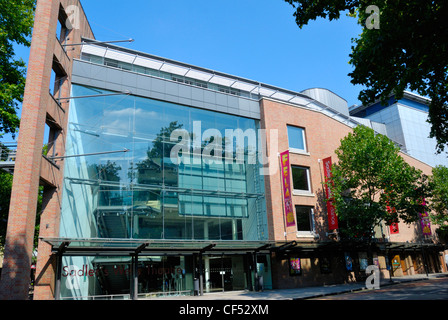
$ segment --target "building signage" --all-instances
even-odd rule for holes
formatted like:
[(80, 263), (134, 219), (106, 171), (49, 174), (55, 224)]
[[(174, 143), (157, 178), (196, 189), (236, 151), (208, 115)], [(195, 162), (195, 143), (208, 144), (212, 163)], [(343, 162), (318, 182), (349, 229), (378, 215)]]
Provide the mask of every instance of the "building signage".
[(294, 210), (293, 208), (291, 192), (290, 163), (289, 159), (290, 155), (288, 150), (280, 154), (281, 170), (283, 193), (284, 206), (285, 210), (286, 223), (286, 227), (295, 226)]
[(327, 199), (327, 212), (328, 216), (329, 230), (333, 230), (338, 229), (338, 221), (335, 207), (333, 203), (333, 196), (331, 192), (331, 188), (329, 187), (328, 182), (331, 181), (331, 172), (332, 162), (331, 157), (327, 157), (329, 158), (323, 159), (323, 163), (325, 180), (325, 188)]
[(431, 235), (431, 228), (430, 219), (428, 214), (425, 208), (426, 208), (426, 204), (425, 199), (423, 199), (422, 204), (424, 208), (422, 213), (420, 213), (420, 219), (422, 230), (422, 234), (425, 235)]

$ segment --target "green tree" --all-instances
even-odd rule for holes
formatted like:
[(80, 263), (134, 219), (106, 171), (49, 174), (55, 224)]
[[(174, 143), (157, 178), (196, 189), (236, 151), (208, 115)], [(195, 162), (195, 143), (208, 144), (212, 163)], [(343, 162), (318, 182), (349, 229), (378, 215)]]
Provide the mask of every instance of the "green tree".
[(369, 242), (373, 236), (374, 228), (384, 222), (389, 225), (400, 219), (408, 224), (417, 220), (422, 209), (422, 200), (428, 191), (426, 179), (422, 172), (406, 163), (399, 153), (399, 148), (384, 135), (377, 134), (371, 129), (364, 126), (358, 126), (347, 136), (341, 140), (341, 145), (336, 151), (338, 162), (332, 166), (332, 190), (337, 214), (340, 221), (340, 232), (343, 237), (350, 239), (363, 239)]
[(3, 248), (5, 241), (9, 208), (11, 192), (12, 187), (13, 177), (11, 174), (0, 169), (0, 248)]
[(446, 242), (448, 242), (448, 168), (444, 166), (436, 166), (432, 171), (432, 175), (429, 179), (432, 193), (431, 201), (432, 211), (431, 219), (435, 224), (439, 225), (438, 233), (440, 238)]
[[(395, 1), (379, 0), (284, 0), (294, 6), (296, 23), (301, 28), (311, 20), (319, 18), (339, 19), (341, 14), (348, 13), (352, 16), (358, 18), (358, 23), (364, 28), (358, 39), (352, 39), (353, 45), (349, 63), (355, 68), (350, 74), (352, 83), (364, 86), (365, 89), (360, 92), (359, 98), (365, 105), (380, 100), (384, 103), (393, 95), (397, 99), (402, 98), (404, 90), (410, 90), (432, 99), (429, 108), (429, 121), (432, 125), (430, 136), (437, 139), (437, 151), (443, 151), (448, 140), (448, 36), (446, 20), (448, 16), (448, 0), (399, 0)], [(374, 20), (371, 11), (366, 9), (373, 4), (379, 9), (379, 29), (372, 28), (370, 22)]]
[(5, 133), (11, 133), (14, 137), (19, 126), (19, 117), (17, 113), (18, 105), (22, 102), (25, 85), (26, 65), (24, 61), (15, 57), (14, 45), (30, 46), (30, 38), (32, 31), (34, 16), (35, 4), (36, 0), (1, 0), (0, 3), (0, 136)]

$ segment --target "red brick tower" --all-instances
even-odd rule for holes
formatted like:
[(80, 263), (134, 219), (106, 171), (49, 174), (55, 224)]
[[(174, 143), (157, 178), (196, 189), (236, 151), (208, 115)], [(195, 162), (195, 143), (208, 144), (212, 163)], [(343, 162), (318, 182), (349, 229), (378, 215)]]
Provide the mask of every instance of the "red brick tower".
[[(81, 37), (94, 38), (90, 27), (79, 0), (38, 0), (36, 10), (21, 120), (6, 240), (4, 256), (4, 262), (0, 284), (0, 300), (28, 300), (30, 279), (30, 274), (39, 186), (44, 186), (43, 209), (40, 224), (40, 237), (57, 237), (59, 233), (59, 221), (63, 171), (63, 162), (52, 161), (49, 156), (58, 153), (59, 157), (65, 153), (65, 138), (69, 104), (65, 101), (58, 101), (57, 97), (69, 97), (70, 93), (73, 59), (80, 57), (80, 46), (70, 45), (81, 43)], [(54, 285), (55, 265), (51, 254), (49, 245), (41, 241), (39, 244), (34, 299), (52, 299), (54, 295)], [(46, 124), (49, 128), (48, 157), (41, 155)]]

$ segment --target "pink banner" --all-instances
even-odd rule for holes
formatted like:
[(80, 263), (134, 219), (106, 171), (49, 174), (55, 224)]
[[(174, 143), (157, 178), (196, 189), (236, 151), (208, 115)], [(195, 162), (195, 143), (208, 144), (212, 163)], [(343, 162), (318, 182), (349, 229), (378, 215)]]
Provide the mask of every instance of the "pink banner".
[(282, 179), (284, 203), (286, 222), (286, 227), (295, 226), (294, 212), (291, 194), (291, 190), (290, 181), (291, 181), (290, 174), (290, 170), (289, 151), (286, 151), (280, 154), (281, 167), (281, 171)]
[[(333, 196), (329, 187), (326, 183), (325, 188), (327, 199), (327, 212), (328, 216), (329, 230), (333, 230), (338, 229), (338, 220), (337, 218), (335, 206), (333, 204)], [(332, 162), (331, 157), (327, 157), (329, 158), (323, 159), (323, 162), (325, 182), (331, 181), (331, 172)]]
[(423, 213), (420, 213), (420, 219), (422, 230), (422, 234), (425, 235), (431, 235), (431, 225), (429, 216), (426, 210), (426, 204), (425, 199), (423, 199), (422, 204), (424, 208), (423, 211)]

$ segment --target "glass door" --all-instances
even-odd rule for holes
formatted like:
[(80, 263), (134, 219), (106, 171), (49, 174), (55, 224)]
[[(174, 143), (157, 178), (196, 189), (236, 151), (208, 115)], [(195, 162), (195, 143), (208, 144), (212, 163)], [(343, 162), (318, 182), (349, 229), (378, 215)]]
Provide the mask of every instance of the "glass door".
[(208, 256), (204, 257), (204, 292), (216, 292), (223, 291), (242, 290), (246, 288), (246, 277), (244, 260), (243, 256), (227, 256), (224, 255), (220, 256)]

